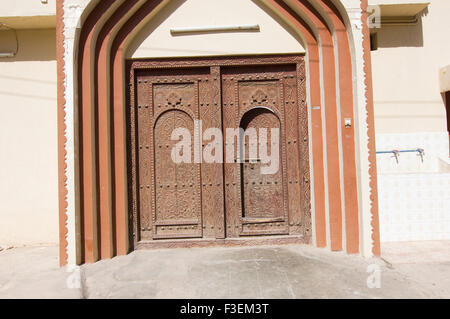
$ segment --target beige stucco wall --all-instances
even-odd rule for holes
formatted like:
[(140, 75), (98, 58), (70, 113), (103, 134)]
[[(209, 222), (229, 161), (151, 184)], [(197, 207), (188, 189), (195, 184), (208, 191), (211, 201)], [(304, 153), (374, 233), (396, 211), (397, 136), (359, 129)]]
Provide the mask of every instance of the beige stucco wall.
[(19, 52), (15, 58), (0, 58), (0, 201), (0, 245), (26, 245), (58, 242), (57, 141), (55, 36), (55, 29), (46, 30), (18, 30)]
[[(145, 26), (130, 47), (130, 54), (133, 58), (185, 56), (231, 55), (250, 54), (293, 53), (304, 53), (305, 51), (298, 38), (291, 34), (277, 21), (258, 6), (256, 1), (248, 0), (191, 0), (187, 1), (175, 0), (169, 4), (152, 20)], [(173, 28), (242, 25), (250, 25), (257, 24), (261, 27), (259, 32), (212, 32), (200, 34), (180, 35), (171, 35), (170, 30)]]
[(0, 6), (0, 17), (8, 17), (41, 16), (56, 15), (56, 0), (44, 0), (46, 1), (38, 0), (14, 0)]
[(18, 0), (8, 1), (4, 0), (0, 2), (0, 22), (16, 29), (34, 29), (55, 28), (56, 22), (56, 0), (47, 0), (43, 1), (39, 0)]
[(448, 16), (450, 9), (450, 0), (431, 0), (428, 9), (423, 12), (421, 20), (416, 26), (385, 26), (378, 30), (378, 50), (372, 52), (376, 133), (442, 132), (447, 130), (444, 104), (440, 92), (439, 69), (450, 64), (450, 41), (446, 38), (450, 31), (450, 20)]

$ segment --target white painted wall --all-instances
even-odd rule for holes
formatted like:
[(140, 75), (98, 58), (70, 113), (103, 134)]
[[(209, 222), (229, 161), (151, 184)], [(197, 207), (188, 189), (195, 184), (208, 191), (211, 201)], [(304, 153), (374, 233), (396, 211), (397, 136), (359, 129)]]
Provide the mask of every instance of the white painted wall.
[(430, 133), (377, 134), (377, 150), (389, 150), (396, 149), (400, 150), (422, 148), (426, 151), (423, 161), (414, 153), (401, 153), (398, 164), (392, 154), (377, 154), (379, 202), (380, 233), (382, 242), (429, 240), (450, 240), (450, 163), (448, 159), (449, 141), (447, 132), (434, 132)]
[[(439, 69), (450, 64), (450, 42), (445, 39), (450, 31), (450, 21), (447, 16), (450, 11), (450, 0), (431, 0), (428, 10), (424, 11), (417, 26), (386, 26), (378, 30), (378, 50), (372, 52), (374, 95), (377, 151), (402, 150), (420, 148), (425, 150), (424, 162), (415, 154), (402, 153), (398, 164), (390, 154), (377, 154), (380, 223), (381, 241), (400, 241), (450, 239), (450, 167), (448, 163), (449, 141), (446, 124), (445, 106), (440, 91)], [(379, 3), (387, 1), (373, 0)]]
[(401, 153), (399, 157), (398, 163), (392, 154), (377, 154), (377, 165), (378, 173), (383, 175), (390, 174), (411, 174), (434, 173), (438, 173), (442, 171), (442, 160), (448, 158), (449, 146), (449, 140), (447, 132), (433, 132), (427, 133), (420, 132), (416, 133), (376, 134), (377, 151), (408, 150), (422, 148), (425, 152), (423, 159), (423, 163), (418, 153)]
[[(133, 58), (185, 56), (231, 55), (254, 54), (287, 53), (305, 53), (304, 48), (299, 41), (263, 10), (252, 0), (200, 0), (178, 1), (173, 1), (145, 26), (131, 46), (129, 55)], [(179, 35), (173, 36), (169, 31), (173, 28), (235, 25), (248, 25), (250, 24), (260, 24), (260, 32), (238, 32)]]
[(379, 208), (381, 242), (409, 241), (432, 240), (450, 240), (450, 173), (424, 173), (422, 174), (407, 174), (385, 175), (383, 174), (378, 176), (380, 203)]
[(57, 126), (56, 91), (55, 30), (18, 30), (19, 52), (15, 58), (0, 58), (0, 225), (0, 245), (29, 245), (49, 243), (56, 244), (58, 240), (58, 203), (57, 180)]

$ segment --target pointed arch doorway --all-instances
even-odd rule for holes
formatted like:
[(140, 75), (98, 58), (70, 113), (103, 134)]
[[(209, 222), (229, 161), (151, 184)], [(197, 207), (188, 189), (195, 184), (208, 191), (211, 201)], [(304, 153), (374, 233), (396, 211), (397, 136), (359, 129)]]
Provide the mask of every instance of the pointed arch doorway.
[[(311, 226), (309, 171), (308, 123), (306, 101), (304, 56), (268, 56), (155, 59), (128, 61), (129, 81), (127, 134), (128, 138), (129, 206), (134, 248), (154, 246), (193, 246), (204, 245), (286, 241), (309, 242)], [(195, 132), (202, 137), (210, 127), (222, 131), (221, 161), (212, 163), (204, 160), (195, 161)], [(176, 141), (172, 140), (173, 128), (182, 127), (189, 136), (192, 163), (173, 163), (172, 150)], [(252, 130), (256, 133), (258, 145), (254, 154), (251, 149), (253, 143), (248, 134)], [(231, 132), (239, 132), (239, 128), (247, 134), (228, 137)], [(201, 141), (202, 155), (210, 140)], [(264, 173), (262, 168), (272, 165), (272, 170)], [(232, 148), (228, 148), (229, 141), (236, 141)]]

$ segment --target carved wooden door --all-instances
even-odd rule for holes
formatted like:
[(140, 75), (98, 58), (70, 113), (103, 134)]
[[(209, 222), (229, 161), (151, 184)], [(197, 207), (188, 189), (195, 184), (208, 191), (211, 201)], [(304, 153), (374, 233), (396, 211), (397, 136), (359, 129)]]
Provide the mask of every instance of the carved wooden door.
[[(307, 114), (304, 92), (304, 62), (302, 57), (245, 58), (219, 58), (167, 61), (131, 61), (130, 66), (129, 150), (130, 204), (133, 220), (134, 243), (162, 239), (204, 238), (219, 239), (246, 236), (299, 234), (309, 235), (309, 171)], [(223, 134), (222, 152), (213, 151), (217, 162), (208, 162), (203, 156), (208, 150), (211, 136), (207, 137), (210, 127)], [(180, 150), (177, 146), (181, 139), (187, 139), (188, 148)], [(238, 135), (235, 143), (230, 142), (228, 129)], [(178, 161), (174, 159), (174, 149), (179, 156)], [(250, 139), (253, 131), (257, 139)], [(246, 134), (240, 136), (239, 128)]]
[[(237, 142), (233, 149), (235, 159), (234, 163), (225, 163), (225, 190), (227, 237), (235, 237), (253, 235), (299, 234), (301, 226), (300, 185), (300, 172), (298, 142), (299, 137), (296, 70), (294, 66), (268, 66), (258, 67), (227, 68), (222, 70), (223, 100), (223, 115), (224, 127), (235, 128), (241, 127), (245, 134), (240, 140), (241, 153), (238, 152)], [(276, 154), (271, 160), (277, 169), (263, 172), (261, 168), (269, 166), (260, 153), (265, 149), (265, 155)], [(231, 148), (225, 148), (225, 157), (229, 158)], [(250, 140), (252, 134), (256, 134), (257, 139)], [(256, 142), (258, 152), (253, 152)], [(232, 140), (227, 138), (228, 144)], [(273, 136), (273, 132), (279, 132)]]

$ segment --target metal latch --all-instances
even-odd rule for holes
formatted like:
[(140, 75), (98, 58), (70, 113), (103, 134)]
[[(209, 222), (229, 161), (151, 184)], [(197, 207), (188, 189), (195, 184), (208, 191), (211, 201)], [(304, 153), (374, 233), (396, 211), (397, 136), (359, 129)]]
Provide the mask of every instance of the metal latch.
[(261, 160), (260, 159), (252, 158), (251, 159), (247, 159), (246, 158), (245, 163), (249, 163), (249, 165), (250, 169), (254, 169), (255, 164), (259, 162), (261, 162)]

